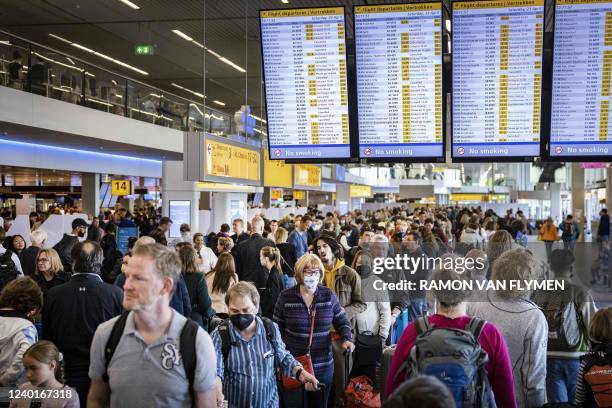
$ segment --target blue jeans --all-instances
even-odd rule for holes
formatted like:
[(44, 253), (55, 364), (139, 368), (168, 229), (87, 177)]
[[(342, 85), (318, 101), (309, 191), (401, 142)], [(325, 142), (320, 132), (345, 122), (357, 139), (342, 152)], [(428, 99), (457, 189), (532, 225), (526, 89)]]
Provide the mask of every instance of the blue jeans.
[(574, 403), (575, 397), (577, 378), (580, 365), (580, 359), (574, 359), (554, 358), (548, 357), (547, 362), (546, 387), (548, 402), (559, 403)]

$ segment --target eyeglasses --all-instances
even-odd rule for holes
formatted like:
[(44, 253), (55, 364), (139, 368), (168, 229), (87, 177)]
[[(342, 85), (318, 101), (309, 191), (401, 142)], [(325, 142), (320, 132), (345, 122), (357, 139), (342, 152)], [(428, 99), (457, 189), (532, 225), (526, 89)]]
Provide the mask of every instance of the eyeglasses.
[(321, 273), (320, 269), (308, 269), (304, 270), (304, 276), (313, 276)]
[(39, 263), (45, 263), (49, 261), (47, 258), (38, 258), (37, 261)]

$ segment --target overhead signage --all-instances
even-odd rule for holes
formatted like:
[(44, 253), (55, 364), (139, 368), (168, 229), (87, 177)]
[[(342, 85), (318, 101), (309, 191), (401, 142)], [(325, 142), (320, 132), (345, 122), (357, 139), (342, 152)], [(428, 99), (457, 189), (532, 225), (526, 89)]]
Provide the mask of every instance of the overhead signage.
[(271, 201), (281, 201), (283, 198), (283, 189), (277, 189), (274, 188), (270, 189), (270, 197)]
[(302, 188), (309, 189), (315, 189), (320, 188), (321, 184), (321, 167), (316, 165), (304, 164), (294, 164), (294, 186), (298, 186)]
[(497, 159), (524, 161), (540, 155), (540, 134), (543, 36), (544, 28), (544, 0), (496, 0), (492, 1), (452, 1), (453, 26), (452, 53), (452, 156), (454, 160), (479, 160), (493, 157)]
[(207, 135), (204, 141), (204, 177), (203, 181), (223, 182), (253, 185), (261, 185), (261, 172), (262, 168), (261, 151), (254, 147), (217, 137)]
[(260, 10), (261, 47), (262, 51), (267, 115), (268, 140), (271, 159), (310, 160), (349, 159), (350, 155), (346, 44), (345, 37), (345, 19), (343, 7), (325, 7), (327, 8)]
[(548, 155), (553, 158), (576, 161), (591, 159), (609, 160), (612, 155), (612, 141), (610, 137), (609, 114), (612, 72), (612, 2), (592, 0), (557, 0), (555, 6), (552, 103), (550, 141)]
[(131, 180), (111, 180), (111, 195), (116, 196), (123, 196), (132, 194), (132, 184)]
[(372, 197), (372, 188), (371, 186), (361, 185), (350, 185), (349, 188), (349, 194), (351, 198), (356, 197), (362, 197), (367, 198)]
[(268, 151), (264, 149), (264, 186), (269, 187), (274, 187), (293, 188), (293, 165), (285, 163), (283, 160), (270, 160)]
[(442, 89), (442, 2), (411, 4), (385, 4), (354, 7), (358, 103), (359, 141), (360, 158), (368, 159), (444, 159)]

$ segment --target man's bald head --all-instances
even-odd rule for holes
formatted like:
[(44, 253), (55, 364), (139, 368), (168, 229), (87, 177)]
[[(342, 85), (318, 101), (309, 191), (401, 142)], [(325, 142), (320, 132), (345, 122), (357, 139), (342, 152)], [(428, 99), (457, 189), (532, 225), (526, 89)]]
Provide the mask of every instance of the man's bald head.
[(72, 266), (73, 273), (91, 273), (100, 274), (103, 261), (103, 252), (99, 244), (94, 241), (86, 241), (75, 244), (71, 252)]

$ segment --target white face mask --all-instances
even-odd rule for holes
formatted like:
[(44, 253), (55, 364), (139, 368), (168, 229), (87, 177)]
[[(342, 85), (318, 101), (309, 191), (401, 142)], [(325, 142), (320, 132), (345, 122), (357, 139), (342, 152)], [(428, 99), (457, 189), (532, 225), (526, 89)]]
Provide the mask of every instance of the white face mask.
[(304, 276), (304, 285), (310, 290), (315, 290), (319, 282), (320, 277), (319, 273), (315, 275), (309, 276)]

